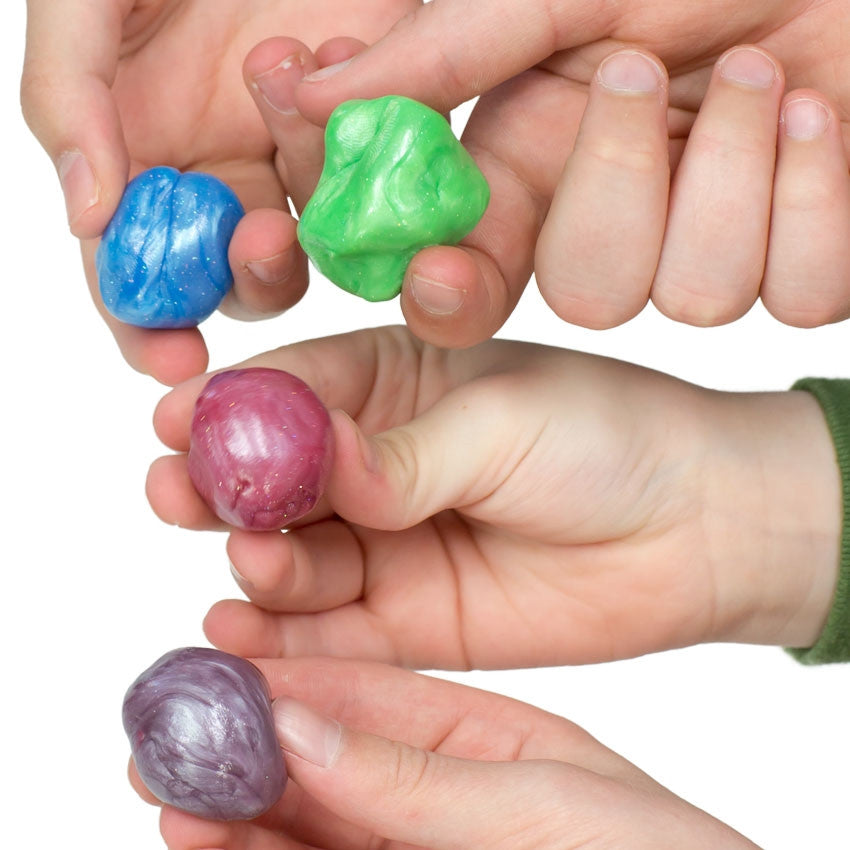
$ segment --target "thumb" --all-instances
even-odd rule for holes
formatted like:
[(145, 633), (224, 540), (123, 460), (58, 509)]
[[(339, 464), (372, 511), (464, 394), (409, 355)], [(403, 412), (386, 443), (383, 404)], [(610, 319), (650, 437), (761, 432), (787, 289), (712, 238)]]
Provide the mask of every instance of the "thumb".
[(617, 5), (598, 0), (522, 0), (491, 0), (485, 3), (470, 3), (459, 0), (433, 0), (403, 18), (378, 42), (350, 60), (327, 67), (305, 77), (296, 94), (299, 111), (312, 122), (324, 124), (334, 107), (351, 98), (372, 98), (388, 94), (401, 94), (423, 102), (444, 113), (540, 62), (555, 51), (593, 41), (606, 34), (612, 21), (609, 9)]
[(110, 89), (117, 65), (122, 25), (122, 8), (127, 3), (39, 0), (30, 0), (28, 6), (26, 55), (21, 82), (21, 103), (27, 124), (54, 162), (64, 192), (69, 223), (73, 233), (81, 239), (100, 235), (113, 214), (126, 184), (128, 160), (119, 114)]
[(342, 819), (387, 839), (443, 850), (474, 847), (537, 847), (558, 828), (558, 810), (563, 811), (567, 798), (565, 784), (573, 785), (586, 771), (554, 761), (487, 762), (459, 759), (347, 728), (288, 697), (280, 697), (273, 704), (276, 732), (286, 755), (288, 773), (302, 790)]
[(504, 376), (458, 387), (410, 422), (370, 437), (346, 414), (337, 410), (332, 412), (335, 441), (335, 461), (326, 493), (334, 510), (348, 521), (378, 530), (407, 529), (448, 508), (469, 508), (494, 493), (523, 460), (539, 439), (542, 429), (532, 405), (525, 405), (527, 416), (516, 416), (517, 404), (523, 405), (507, 383), (493, 388), (491, 380), (507, 381)]

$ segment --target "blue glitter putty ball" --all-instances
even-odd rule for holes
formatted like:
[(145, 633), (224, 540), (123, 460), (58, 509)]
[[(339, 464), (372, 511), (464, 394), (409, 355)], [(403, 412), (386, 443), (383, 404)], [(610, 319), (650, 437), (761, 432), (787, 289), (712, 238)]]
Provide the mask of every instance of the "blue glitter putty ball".
[(125, 323), (152, 328), (175, 328), (195, 326), (213, 313), (233, 283), (227, 257), (228, 247), (234, 230), (244, 211), (237, 197), (228, 186), (213, 176), (196, 172), (182, 173), (171, 167), (157, 167), (141, 173), (129, 183), (116, 212), (106, 229), (95, 256), (101, 294), (108, 311)]

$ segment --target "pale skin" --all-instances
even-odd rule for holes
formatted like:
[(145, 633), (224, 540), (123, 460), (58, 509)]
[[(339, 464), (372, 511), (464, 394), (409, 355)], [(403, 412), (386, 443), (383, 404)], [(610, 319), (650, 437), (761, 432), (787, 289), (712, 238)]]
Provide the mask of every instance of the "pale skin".
[[(248, 600), (221, 601), (206, 616), (206, 633), (213, 643), (236, 654), (268, 657), (319, 654), (366, 658), (420, 668), (500, 668), (602, 661), (709, 641), (733, 641), (808, 647), (817, 639), (829, 610), (837, 574), (842, 502), (834, 449), (819, 406), (806, 392), (732, 394), (709, 391), (621, 362), (530, 344), (494, 340), (466, 351), (445, 351), (422, 344), (404, 329), (387, 328), (302, 343), (259, 356), (248, 363), (284, 369), (304, 378), (331, 409), (337, 449), (325, 501), (301, 526), (286, 533), (232, 531), (226, 549)], [(160, 518), (192, 529), (224, 528), (193, 489), (186, 468), (191, 412), (206, 378), (198, 377), (173, 390), (159, 405), (154, 422), (161, 440), (179, 453), (156, 460), (148, 476), (148, 498)]]
[[(337, 0), (227, 0), (213, 4), (199, 0), (28, 0), (27, 57), (22, 78), (22, 103), (27, 121), (64, 179), (69, 225), (81, 240), (84, 266), (92, 296), (129, 364), (169, 385), (205, 370), (208, 352), (198, 329), (155, 331), (125, 325), (105, 313), (98, 290), (93, 261), (98, 238), (114, 212), (129, 177), (157, 164), (212, 173), (231, 184), (248, 212), (235, 233), (229, 251), (235, 287), (221, 308), (230, 315), (246, 319), (277, 314), (298, 301), (307, 287), (307, 262), (295, 239), (295, 221), (287, 208), (287, 196), (300, 209), (312, 188), (302, 178), (301, 150), (321, 140), (321, 131), (296, 116), (281, 116), (274, 141), (257, 110), (256, 100), (265, 102), (257, 78), (270, 82), (319, 68), (318, 62), (334, 62), (351, 54), (350, 39), (332, 38), (342, 33), (372, 42), (415, 5), (417, 0), (369, 0), (355, 4)], [(243, 78), (245, 57), (260, 40), (275, 32), (294, 32), (317, 53), (299, 58), (300, 42), (282, 56), (259, 53)], [(286, 149), (292, 168), (288, 170), (277, 153), (277, 143)], [(295, 57), (286, 69), (277, 67), (288, 57)]]
[[(614, 847), (630, 850), (754, 850), (756, 846), (734, 830), (677, 797), (569, 721), (508, 698), (378, 664), (337, 659), (258, 660), (271, 686), (278, 736), (285, 753), (290, 781), (278, 805), (255, 821), (236, 823), (210, 822), (165, 806), (161, 816), (161, 831), (169, 850), (351, 850), (421, 848), (452, 850), (485, 847), (495, 850), (607, 850)], [(144, 799), (154, 802), (131, 765), (131, 781)]]
[[(550, 2), (467, 4), (440, 0), (421, 9), (415, 0), (373, 0), (369, 4), (276, 2), (218, 3), (213, 16), (203, 2), (66, 1), (30, 0), (22, 99), (26, 118), (64, 178), (71, 230), (81, 238), (87, 278), (101, 313), (92, 261), (96, 240), (115, 208), (129, 174), (159, 163), (212, 172), (232, 183), (249, 211), (230, 248), (235, 287), (221, 309), (234, 317), (257, 318), (284, 311), (299, 299), (307, 286), (307, 269), (284, 198), (300, 210), (321, 171), (322, 126), (333, 106), (347, 98), (404, 92), (446, 111), (474, 95), (483, 94), (463, 138), (491, 184), (493, 200), (480, 225), (458, 248), (426, 248), (410, 265), (400, 301), (408, 326), (424, 341), (453, 348), (488, 339), (510, 315), (533, 269), (548, 304), (565, 320), (597, 329), (619, 324), (638, 313), (649, 299), (674, 319), (701, 326), (739, 318), (759, 297), (781, 322), (818, 326), (850, 316), (850, 193), (846, 149), (850, 70), (840, 2), (783, 2), (694, 4)], [(141, 331), (104, 316), (129, 364), (170, 385), (204, 370), (208, 356), (199, 330)], [(362, 52), (334, 76), (314, 78), (314, 73)], [(363, 51), (405, 13), (411, 13), (382, 40)], [(729, 55), (724, 52), (747, 40), (757, 45)]]
[[(528, 356), (527, 372), (500, 369), (498, 348), (443, 358), (395, 332), (408, 366), (435, 360), (421, 396), (382, 401), (361, 385), (374, 411), (343, 403), (369, 435), (393, 426), (400, 429), (375, 442), (371, 469), (365, 436), (340, 412), (334, 416), (342, 452), (328, 502), (343, 518), (285, 535), (230, 539), (230, 554), (255, 605), (226, 603), (210, 613), (208, 631), (245, 627), (245, 645), (270, 638), (270, 655), (307, 647), (418, 664), (497, 666), (619, 657), (709, 639), (808, 645), (819, 633), (832, 593), (837, 544), (837, 482), (825, 428), (812, 399), (796, 394), (729, 399), (671, 383), (656, 392), (692, 402), (723, 428), (726, 465), (702, 482), (687, 450), (708, 449), (693, 420), (681, 423), (688, 435), (635, 469), (661, 488), (669, 471), (692, 483), (677, 503), (654, 500), (612, 473), (589, 475), (579, 454), (565, 459), (565, 473), (583, 492), (556, 489), (549, 497), (579, 513), (567, 529), (543, 513), (496, 522), (534, 491), (562, 438), (605, 423), (617, 431), (602, 399), (583, 413), (593, 422), (552, 429), (553, 408), (517, 431), (514, 445), (487, 446), (467, 479), (436, 495), (433, 480), (457, 465), (445, 446), (465, 436), (463, 461), (491, 416), (491, 391), (553, 385), (546, 352)], [(625, 321), (651, 299), (673, 318), (709, 325), (740, 316), (759, 295), (780, 320), (807, 326), (844, 318), (848, 312), (846, 244), (848, 183), (843, 148), (844, 74), (836, 5), (810, 3), (799, 27), (794, 4), (772, 4), (782, 26), (751, 21), (703, 55), (684, 56), (679, 29), (674, 51), (652, 40), (664, 28), (646, 21), (630, 35), (627, 3), (622, 20), (581, 50), (538, 55), (501, 78), (476, 56), (476, 86), (506, 82), (483, 99), (465, 139), (495, 187), (497, 202), (463, 249), (426, 251), (411, 269), (402, 302), (409, 324), (423, 338), (447, 345), (470, 345), (492, 334), (510, 313), (535, 262), (546, 299), (563, 319), (599, 328)], [(129, 175), (159, 163), (216, 173), (235, 187), (250, 211), (230, 250), (236, 286), (223, 310), (242, 319), (274, 314), (297, 302), (306, 285), (306, 262), (295, 244), (286, 198), (302, 206), (319, 170), (315, 141), (336, 81), (303, 84), (298, 102), (315, 126), (269, 102), (258, 80), (293, 68), (307, 74), (355, 54), (415, 3), (328, 4), (217, 4), (215, 16), (200, 2), (31, 3), (23, 99), (26, 116), (66, 182), (71, 230), (82, 238), (86, 274), (95, 293), (92, 252)], [(264, 667), (276, 688), (379, 737), (343, 730), (332, 766), (297, 758), (299, 744), (282, 736), (295, 782), (318, 802), (298, 805), (302, 820), (294, 824), (285, 803), (263, 823), (222, 828), (167, 810), (162, 830), (173, 847), (373, 846), (378, 839), (432, 846), (563, 847), (563, 834), (582, 821), (574, 846), (657, 846), (753, 847), (748, 841), (677, 798), (565, 721), (487, 695), (438, 692), (429, 724), (395, 726), (364, 698), (355, 716), (336, 711), (355, 688), (350, 672), (328, 666), (329, 692), (324, 701), (298, 680), (297, 664)], [(106, 319), (130, 364), (168, 384), (205, 369), (207, 351), (197, 330), (149, 334)], [(714, 106), (693, 123), (714, 57), (751, 34), (773, 53), (774, 80), (753, 92), (717, 78)], [(625, 95), (604, 87), (593, 68), (622, 40), (650, 47), (671, 69), (672, 83), (660, 67), (655, 91)], [(151, 472), (152, 501), (160, 483), (178, 486), (164, 510), (200, 527), (211, 522), (187, 496), (178, 460)], [(402, 672), (362, 672), (356, 674), (393, 705), (420, 703), (431, 691)], [(827, 115), (823, 134), (801, 140), (786, 133), (788, 105), (796, 100), (820, 103)], [(800, 449), (805, 457), (753, 490), (743, 478), (730, 506), (725, 487), (751, 449), (760, 475)], [(495, 653), (484, 633), (484, 603), (501, 605), (519, 636), (516, 647)], [(652, 598), (676, 581), (674, 603), (642, 634), (623, 599)], [(534, 633), (522, 606), (559, 601), (570, 614), (563, 630)], [(493, 797), (459, 809), (456, 796), (484, 780), (508, 802), (536, 802), (493, 819)], [(415, 557), (402, 573), (387, 568), (400, 550), (439, 555), (431, 585), (414, 585)], [(705, 198), (695, 190), (721, 162), (723, 179), (753, 204), (736, 217), (724, 192)], [(816, 60), (802, 73), (807, 26), (826, 22), (818, 45), (836, 60), (827, 73)], [(455, 617), (427, 628), (412, 618), (429, 599), (455, 602)], [(438, 461), (423, 484), (406, 477), (405, 463), (417, 454), (419, 438)], [(443, 444), (408, 423), (430, 400), (438, 405), (420, 423), (444, 425)], [(737, 578), (729, 572), (729, 538), (756, 555)], [(720, 114), (731, 120), (753, 146), (708, 132)], [(629, 272), (613, 251), (601, 267), (598, 241), (612, 235), (632, 262)], [(574, 356), (593, 377), (633, 368)], [(467, 394), (479, 421), (451, 420), (452, 405)], [(582, 514), (595, 499), (605, 509), (614, 492), (623, 515)], [(517, 733), (532, 726), (552, 733), (516, 749)], [(538, 157), (540, 127), (548, 127), (559, 142)], [(444, 289), (434, 309), (413, 279)], [(477, 762), (485, 740), (508, 766)], [(269, 32), (296, 32), (305, 43), (282, 38), (250, 48)], [(742, 523), (765, 515), (764, 526), (747, 538)], [(706, 278), (683, 286), (680, 270), (694, 268)], [(670, 20), (664, 22), (705, 35), (700, 22)], [(802, 489), (814, 496), (802, 513), (793, 502)], [(354, 504), (363, 485), (374, 486), (373, 501)], [(430, 747), (467, 761), (460, 764), (427, 754)], [(494, 124), (518, 131), (511, 141), (493, 132)], [(679, 223), (711, 220), (708, 234)], [(488, 718), (476, 737), (466, 733), (481, 716)], [(628, 156), (638, 139), (650, 157)], [(383, 54), (397, 84), (400, 65)], [(572, 278), (559, 277), (567, 251)], [(816, 87), (782, 95), (790, 83)], [(647, 390), (666, 379), (642, 375)], [(422, 774), (436, 780), (417, 796)], [(717, 247), (742, 243), (745, 254)], [(668, 198), (669, 169), (678, 175)], [(811, 184), (830, 187), (812, 198)], [(467, 744), (452, 745), (456, 729)]]
[(457, 295), (455, 312), (427, 336), (408, 316), (409, 325), (423, 338), (447, 345), (475, 316), (489, 315), (486, 335), (480, 322), (464, 338), (468, 344), (489, 336), (510, 313), (533, 267), (544, 298), (563, 319), (590, 327), (611, 327), (634, 316), (649, 300), (675, 320), (710, 326), (739, 318), (759, 298), (781, 322), (809, 327), (850, 316), (850, 186), (847, 164), (850, 147), (850, 57), (844, 4), (827, 0), (763, 0), (759, 2), (668, 3), (663, 0), (535, 0), (520, 4), (507, 0), (473, 4), (452, 0), (437, 0), (407, 15), (387, 36), (347, 64), (306, 77), (295, 92), (299, 109), (318, 123), (342, 100), (397, 91), (445, 111), (475, 95), (482, 95), (463, 138), (491, 183), (494, 199), (482, 223), (461, 248), (431, 248), (412, 263), (408, 277), (422, 276)]

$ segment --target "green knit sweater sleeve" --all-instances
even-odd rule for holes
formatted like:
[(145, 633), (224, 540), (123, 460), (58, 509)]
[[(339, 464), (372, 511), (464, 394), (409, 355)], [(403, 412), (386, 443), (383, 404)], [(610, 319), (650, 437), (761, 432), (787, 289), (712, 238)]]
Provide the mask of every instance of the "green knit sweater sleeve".
[(787, 650), (802, 663), (811, 665), (838, 662), (850, 662), (850, 380), (807, 378), (796, 382), (792, 389), (807, 391), (815, 397), (823, 409), (834, 443), (841, 476), (843, 504), (843, 522), (839, 574), (834, 600), (824, 629), (817, 642), (811, 648), (801, 649), (795, 648)]

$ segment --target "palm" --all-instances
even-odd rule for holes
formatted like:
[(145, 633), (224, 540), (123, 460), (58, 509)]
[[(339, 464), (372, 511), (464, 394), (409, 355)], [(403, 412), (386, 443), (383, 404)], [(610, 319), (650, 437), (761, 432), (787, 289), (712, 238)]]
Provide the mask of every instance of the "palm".
[[(403, 530), (376, 530), (373, 523), (326, 519), (287, 535), (236, 532), (230, 542), (233, 561), (308, 558), (334, 567), (305, 598), (308, 614), (276, 587), (248, 593), (255, 604), (227, 601), (214, 608), (206, 624), (210, 638), (224, 649), (255, 656), (326, 654), (373, 658), (414, 667), (469, 668), (587, 662), (628, 656), (708, 639), (712, 623), (694, 613), (699, 601), (714, 597), (714, 579), (708, 560), (690, 558), (683, 576), (684, 552), (701, 551), (700, 503), (701, 469), (681, 458), (699, 457), (699, 414), (686, 385), (625, 364), (534, 346), (496, 341), (480, 346), (476, 354), (423, 352), (405, 335), (402, 351), (387, 332), (376, 347), (381, 367), (360, 360), (352, 351), (333, 351), (333, 341), (320, 342), (328, 357), (311, 378), (324, 397), (355, 415), (363, 431), (373, 433), (406, 424), (415, 417), (462, 406), (472, 430), (454, 436), (461, 447), (468, 441), (470, 466), (481, 421), (496, 436), (483, 469), (462, 495), (462, 508), (446, 510)], [(368, 499), (369, 483), (359, 481), (333, 505), (344, 516)], [(382, 497), (368, 510), (379, 519), (396, 495)], [(676, 404), (659, 404), (656, 415), (652, 399), (674, 393)], [(355, 374), (379, 376), (370, 387), (358, 386)], [(639, 427), (629, 413), (631, 393), (640, 409)], [(352, 371), (351, 382), (331, 374), (335, 366)], [(290, 363), (272, 356), (260, 360), (285, 369)], [(670, 408), (683, 410), (680, 422), (671, 422)], [(514, 411), (527, 410), (519, 426)]]
[(260, 206), (283, 207), (284, 191), (273, 165), (274, 145), (242, 80), (242, 61), (253, 46), (271, 34), (293, 35), (313, 47), (336, 35), (354, 35), (368, 42), (380, 36), (410, 4), (407, 0), (371, 0), (368, 9), (338, 0), (306, 3), (301, 0), (254, 0), (215, 4), (214, 14), (203, 0), (185, 0), (181, 2), (159, 2), (153, 12), (140, 9), (128, 18), (114, 89), (134, 170), (161, 164), (213, 171), (232, 183), (248, 209)]
[[(655, 480), (694, 481), (674, 458), (690, 456), (688, 451), (665, 453), (656, 437), (663, 426), (648, 419), (637, 429), (615, 400), (625, 383), (652, 391), (653, 376), (619, 364), (531, 347), (513, 355), (516, 366), (495, 381), (489, 376), (484, 403), (495, 412), (500, 399), (510, 398), (517, 409), (534, 410), (540, 427), (529, 421), (502, 454), (491, 459), (497, 478), (481, 477), (463, 509), (444, 512), (405, 532), (357, 531), (364, 553), (365, 595), (354, 604), (363, 612), (362, 633), (371, 627), (392, 640), (392, 659), (412, 667), (510, 667), (607, 660), (640, 654), (667, 646), (671, 631), (685, 644), (705, 639), (707, 623), (692, 619), (693, 600), (712, 597), (711, 575), (706, 564), (692, 564), (687, 581), (676, 578), (685, 541), (669, 529), (696, 528), (695, 494), (688, 490), (659, 493)], [(578, 400), (583, 386), (597, 386), (595, 398)], [(474, 380), (461, 391), (474, 398), (478, 389)], [(652, 610), (632, 604), (638, 598), (647, 600)]]
[[(681, 575), (682, 558), (678, 540), (650, 539), (648, 534), (583, 546), (547, 544), (505, 536), (496, 529), (477, 527), (452, 511), (409, 531), (390, 535), (364, 532), (366, 593), (349, 608), (316, 615), (310, 629), (311, 644), (317, 632), (338, 654), (368, 652), (370, 656), (415, 668), (454, 669), (520, 667), (606, 661), (671, 648), (671, 638), (678, 646), (699, 643), (709, 638), (709, 622), (693, 616), (696, 601), (713, 597), (713, 580), (706, 564), (689, 564), (686, 576)], [(302, 632), (291, 614), (276, 632), (284, 639), (277, 651), (298, 654)]]

